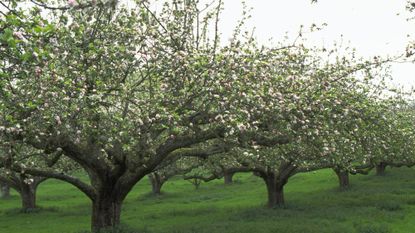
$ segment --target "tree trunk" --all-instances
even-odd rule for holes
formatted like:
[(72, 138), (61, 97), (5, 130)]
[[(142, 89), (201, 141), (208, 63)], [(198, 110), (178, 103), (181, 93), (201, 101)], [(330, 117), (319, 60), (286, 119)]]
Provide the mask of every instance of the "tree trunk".
[(224, 184), (232, 184), (233, 182), (233, 177), (235, 173), (230, 172), (226, 172), (225, 170), (224, 175)]
[(349, 173), (340, 169), (333, 169), (335, 172), (337, 176), (339, 181), (339, 185), (340, 189), (345, 190), (349, 188), (350, 186), (349, 177)]
[(148, 176), (150, 180), (152, 187), (152, 193), (155, 195), (161, 195), (161, 189), (164, 182), (162, 181), (160, 176), (157, 174), (153, 173)]
[(284, 197), (284, 189), (283, 191), (284, 186), (285, 185), (280, 182), (278, 182), (275, 176), (275, 174), (271, 173), (273, 174), (268, 174), (266, 178), (264, 178), (267, 188), (268, 197), (268, 201), (267, 206), (270, 208), (279, 207), (284, 205), (285, 204)]
[(198, 190), (200, 186), (201, 182), (201, 180), (197, 179), (196, 179), (193, 184), (194, 184), (195, 189)]
[(266, 182), (268, 197), (268, 201), (267, 206), (270, 208), (272, 208), (276, 206), (277, 202), (276, 197), (277, 197), (276, 192), (276, 187), (275, 182), (268, 181)]
[(155, 195), (161, 195), (161, 189), (162, 185), (161, 182), (155, 181), (157, 182), (152, 183), (152, 193)]
[(280, 184), (277, 184), (276, 187), (276, 201), (275, 206), (283, 206), (285, 204), (284, 193), (284, 185)]
[(25, 212), (29, 212), (34, 209), (36, 209), (36, 185), (28, 184), (22, 182), (19, 192), (21, 197), (22, 207), (22, 211)]
[(103, 230), (111, 230), (120, 225), (120, 219), (121, 211), (122, 201), (118, 201), (117, 198), (105, 197), (99, 196), (93, 201), (92, 212), (92, 232), (99, 232)]
[(9, 198), (10, 196), (10, 186), (6, 184), (0, 184), (0, 198), (5, 199)]
[(385, 171), (387, 164), (383, 162), (380, 162), (380, 163), (376, 165), (376, 175), (381, 176), (385, 175)]

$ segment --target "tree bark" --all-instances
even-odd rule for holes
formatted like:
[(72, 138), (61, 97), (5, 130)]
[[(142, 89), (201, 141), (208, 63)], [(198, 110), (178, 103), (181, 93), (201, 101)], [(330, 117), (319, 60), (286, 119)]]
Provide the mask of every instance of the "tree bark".
[(283, 206), (285, 204), (284, 193), (284, 185), (280, 184), (277, 184), (276, 187), (276, 201), (275, 206)]
[(380, 162), (380, 163), (376, 165), (376, 175), (381, 176), (385, 175), (385, 172), (387, 164), (383, 162)]
[(228, 185), (233, 183), (233, 177), (235, 173), (231, 172), (226, 172), (225, 170), (224, 175), (224, 184)]
[(9, 198), (10, 196), (10, 186), (6, 184), (0, 184), (0, 198), (5, 199)]
[(272, 208), (277, 204), (276, 195), (276, 187), (274, 182), (267, 182), (266, 184), (267, 188), (268, 200), (267, 206), (270, 208)]
[(36, 185), (31, 184), (27, 184), (22, 182), (19, 192), (21, 197), (22, 207), (22, 211), (25, 212), (29, 212), (37, 207), (36, 204)]
[(120, 219), (122, 202), (116, 198), (112, 197), (106, 197), (103, 195), (98, 195), (97, 200), (93, 200), (92, 207), (92, 217), (91, 221), (92, 225), (92, 232), (99, 232), (103, 230), (111, 230), (120, 225)]
[(348, 171), (340, 170), (342, 169), (336, 169), (336, 168), (332, 170), (334, 170), (338, 178), (339, 184), (339, 186), (341, 190), (345, 190), (349, 188), (350, 186), (349, 178), (349, 174)]
[(266, 177), (264, 178), (263, 178), (265, 182), (267, 187), (268, 199), (267, 207), (270, 208), (279, 207), (284, 205), (285, 204), (284, 195), (284, 184), (278, 181), (274, 173), (268, 173)]

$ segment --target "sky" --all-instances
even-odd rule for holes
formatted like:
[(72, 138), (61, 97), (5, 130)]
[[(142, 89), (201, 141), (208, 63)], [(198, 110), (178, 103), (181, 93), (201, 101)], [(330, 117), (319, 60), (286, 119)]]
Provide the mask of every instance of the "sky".
[[(251, 12), (252, 18), (248, 21), (247, 28), (255, 28), (255, 35), (261, 43), (270, 43), (269, 39), (280, 42), (288, 34), (293, 40), (301, 25), (308, 29), (314, 23), (318, 25), (327, 24), (322, 30), (307, 34), (307, 40), (311, 45), (324, 46), (331, 46), (335, 41), (347, 44), (356, 49), (358, 55), (365, 57), (396, 55), (403, 52), (409, 41), (415, 41), (415, 20), (410, 21), (406, 20), (412, 15), (405, 8), (407, 0), (320, 0), (315, 4), (311, 4), (311, 0), (246, 0), (247, 5), (253, 8)], [(224, 0), (224, 11), (221, 18), (220, 30), (224, 39), (229, 38), (233, 29), (241, 15), (242, 7), (241, 0)], [(396, 86), (403, 86), (406, 90), (415, 85), (415, 64), (409, 63), (392, 64), (391, 71), (393, 79), (392, 84)]]
[[(261, 43), (270, 44), (269, 38), (276, 42), (283, 40), (287, 34), (293, 41), (296, 36), (301, 25), (308, 29), (313, 23), (318, 25), (327, 24), (323, 29), (306, 35), (308, 43), (311, 45), (331, 47), (336, 41), (357, 49), (357, 55), (365, 57), (396, 55), (402, 53), (410, 41), (415, 41), (415, 20), (407, 21), (411, 17), (415, 17), (415, 13), (410, 13), (405, 9), (407, 0), (319, 0), (313, 5), (310, 0), (246, 0), (247, 6), (252, 7), (251, 18), (245, 27), (249, 29), (255, 28), (255, 35)], [(242, 6), (242, 0), (224, 0), (224, 9), (219, 27), (223, 40), (229, 38), (237, 22), (241, 18)], [(408, 90), (415, 85), (415, 63), (400, 63), (391, 65), (392, 85), (401, 86)], [(209, 2), (212, 0), (203, 0)]]

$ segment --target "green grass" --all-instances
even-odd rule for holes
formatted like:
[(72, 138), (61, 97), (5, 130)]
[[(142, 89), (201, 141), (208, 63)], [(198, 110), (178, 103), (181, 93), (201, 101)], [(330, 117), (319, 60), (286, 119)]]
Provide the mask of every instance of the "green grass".
[[(363, 176), (351, 176), (351, 189), (343, 192), (338, 190), (336, 176), (330, 169), (295, 176), (291, 178), (285, 189), (286, 207), (278, 209), (265, 209), (266, 191), (262, 180), (249, 174), (239, 174), (235, 176), (236, 184), (224, 186), (222, 179), (204, 184), (197, 191), (186, 181), (175, 179), (165, 184), (163, 196), (157, 197), (149, 195), (150, 185), (146, 179), (137, 184), (124, 203), (122, 215), (122, 223), (135, 230), (132, 232), (168, 233), (257, 232), (281, 232), (334, 233), (339, 232), (374, 233), (415, 232), (415, 170), (407, 168), (387, 169), (387, 176), (378, 177), (373, 175)], [(39, 186), (38, 197), (38, 204), (43, 208), (39, 211), (28, 214), (19, 212), (20, 201), (18, 196), (14, 191), (10, 200), (0, 200), (0, 233), (79, 233), (89, 229), (90, 213), (90, 201), (74, 187), (58, 181), (50, 180)]]

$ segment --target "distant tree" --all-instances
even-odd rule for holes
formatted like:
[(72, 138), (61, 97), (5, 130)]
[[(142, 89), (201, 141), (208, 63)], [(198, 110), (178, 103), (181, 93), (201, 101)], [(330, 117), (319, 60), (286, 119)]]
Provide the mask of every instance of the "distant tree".
[(412, 166), (415, 161), (414, 139), (415, 139), (414, 115), (413, 111), (408, 109), (409, 103), (399, 97), (399, 93), (395, 93), (397, 95), (386, 100), (379, 100), (366, 104), (371, 107), (367, 108), (364, 119), (360, 123), (360, 131), (352, 135), (357, 139), (353, 141), (359, 144), (359, 150), (350, 151), (347, 147), (336, 151), (342, 154), (336, 157), (341, 159), (336, 161), (333, 168), (339, 178), (340, 188), (347, 188), (349, 184), (348, 179), (348, 174), (368, 174), (371, 169), (376, 168), (376, 175), (383, 175), (386, 166)]
[(17, 144), (5, 144), (0, 153), (0, 182), (6, 187), (15, 189), (20, 194), (22, 207), (21, 208), (23, 212), (30, 212), (37, 208), (36, 199), (36, 192), (39, 185), (48, 179), (47, 177), (36, 176), (25, 173), (24, 168), (30, 164), (36, 163), (40, 167), (50, 168), (51, 167), (64, 167), (67, 172), (70, 166), (61, 161), (62, 153), (61, 151), (48, 155), (38, 155), (39, 151), (37, 150), (31, 149), (26, 146)]
[(5, 199), (9, 198), (10, 196), (10, 186), (5, 183), (0, 183), (0, 198)]
[[(365, 126), (372, 124), (372, 119), (377, 117), (379, 112), (375, 111), (381, 93), (371, 93), (371, 88), (382, 89), (382, 86), (372, 86), (371, 81), (377, 67), (384, 62), (380, 60), (357, 62), (347, 57), (339, 57), (332, 63), (327, 59), (322, 57), (323, 51), (300, 47), (294, 47), (281, 51), (262, 49), (258, 63), (262, 65), (255, 68), (255, 79), (249, 79), (249, 89), (245, 86), (234, 86), (242, 96), (248, 95), (253, 96), (251, 111), (247, 111), (242, 107), (249, 104), (242, 101), (236, 101), (236, 109), (241, 109), (241, 115), (245, 119), (250, 119), (250, 124), (239, 123), (226, 139), (226, 143), (233, 145), (233, 153), (227, 154), (226, 159), (218, 159), (211, 172), (207, 169), (201, 170), (206, 174), (187, 177), (208, 180), (223, 176), (223, 168), (242, 169), (253, 172), (264, 180), (268, 193), (268, 207), (272, 207), (284, 205), (284, 188), (290, 177), (300, 172), (305, 172), (325, 168), (335, 168), (343, 185), (348, 185), (348, 173), (364, 172), (365, 162), (374, 157), (373, 152), (368, 154), (361, 137), (373, 134), (375, 129), (387, 130), (388, 124), (374, 129)], [(378, 146), (391, 143), (380, 141), (369, 148), (373, 151)], [(360, 70), (365, 79), (358, 78)]]
[(197, 190), (203, 182), (209, 182), (216, 179), (220, 179), (222, 177), (216, 173), (212, 173), (212, 171), (208, 169), (203, 165), (200, 165), (187, 172), (187, 173), (183, 175), (184, 180), (186, 180), (192, 184), (195, 188)]
[(212, 144), (214, 145), (209, 145), (202, 148), (192, 147), (194, 148), (186, 148), (178, 150), (171, 154), (160, 164), (156, 168), (153, 172), (148, 175), (150, 182), (152, 186), (152, 193), (156, 195), (160, 195), (163, 184), (171, 178), (175, 176), (179, 176), (185, 174), (198, 167), (202, 165), (204, 160), (211, 156), (215, 154), (222, 153), (226, 151), (226, 146), (218, 144)]
[(235, 160), (235, 156), (232, 156), (229, 151), (218, 155), (213, 155), (205, 160), (201, 161), (203, 163), (189, 171), (185, 174), (184, 178), (188, 180), (194, 179), (198, 179), (203, 181), (208, 182), (212, 180), (224, 178), (224, 184), (228, 185), (233, 183), (233, 177), (236, 173), (247, 172), (252, 172), (252, 170), (240, 164)]
[(6, 176), (0, 175), (0, 180), (5, 183), (8, 187), (12, 187), (14, 189), (20, 194), (21, 200), (21, 208), (23, 212), (30, 212), (37, 208), (36, 201), (36, 192), (38, 185), (47, 179), (47, 178), (28, 176), (30, 175), (18, 175), (13, 173)]

